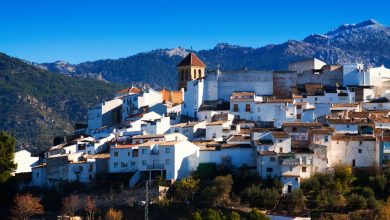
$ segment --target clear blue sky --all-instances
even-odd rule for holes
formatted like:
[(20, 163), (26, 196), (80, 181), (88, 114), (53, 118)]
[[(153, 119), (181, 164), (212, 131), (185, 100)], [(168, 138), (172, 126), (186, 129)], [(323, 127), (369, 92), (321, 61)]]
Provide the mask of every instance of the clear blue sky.
[(130, 0), (126, 1), (110, 0), (0, 0), (0, 51), (19, 58), (37, 62), (50, 62), (58, 60), (64, 60), (74, 63), (105, 58), (118, 58), (158, 48), (173, 48), (179, 46), (196, 50), (213, 48), (219, 41), (237, 45), (258, 47), (272, 43), (276, 44), (291, 39), (301, 39), (311, 33), (323, 33), (344, 23), (355, 23), (372, 18), (386, 25), (390, 25), (390, 2), (386, 0), (380, 1), (344, 0), (306, 1), (295, 0), (281, 1), (276, 0), (268, 1), (255, 0), (251, 1), (239, 0), (235, 1), (199, 0), (188, 1), (184, 0)]

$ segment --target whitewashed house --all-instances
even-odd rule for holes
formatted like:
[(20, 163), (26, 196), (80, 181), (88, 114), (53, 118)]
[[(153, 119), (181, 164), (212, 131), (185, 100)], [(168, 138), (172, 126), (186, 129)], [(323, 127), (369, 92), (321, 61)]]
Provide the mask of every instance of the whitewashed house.
[(14, 153), (14, 162), (18, 165), (14, 173), (13, 171), (13, 175), (20, 173), (25, 173), (32, 172), (32, 170), (31, 168), (37, 165), (38, 165), (39, 157), (32, 157), (30, 152), (29, 152), (26, 150), (21, 150)]
[(182, 134), (188, 138), (188, 140), (192, 141), (196, 139), (205, 139), (206, 129), (206, 121), (195, 121), (193, 122), (189, 122), (181, 123), (174, 125), (171, 126), (169, 130), (170, 135), (171, 134), (178, 133)]
[(110, 127), (120, 122), (121, 120), (121, 110), (123, 102), (123, 100), (119, 98), (115, 98), (109, 101), (106, 101), (89, 110), (88, 111), (88, 116), (87, 114), (88, 122), (88, 131), (91, 132), (92, 130), (100, 128), (106, 126)]
[(206, 124), (206, 140), (223, 141), (221, 140), (227, 139), (230, 135), (230, 126), (232, 123), (232, 122), (228, 120), (224, 121), (220, 120), (222, 121), (217, 121), (211, 122)]
[(354, 167), (368, 167), (374, 165), (379, 165), (380, 156), (380, 152), (379, 148), (376, 143), (376, 139), (371, 135), (349, 134), (336, 134), (331, 137), (331, 143), (330, 148), (327, 153), (328, 162), (328, 166), (332, 167), (339, 164), (346, 164), (350, 165)]
[(170, 117), (165, 117), (163, 116), (162, 118), (144, 121), (145, 123), (146, 124), (141, 124), (141, 129), (144, 135), (145, 134), (163, 134), (167, 132), (170, 128), (170, 124), (171, 120)]

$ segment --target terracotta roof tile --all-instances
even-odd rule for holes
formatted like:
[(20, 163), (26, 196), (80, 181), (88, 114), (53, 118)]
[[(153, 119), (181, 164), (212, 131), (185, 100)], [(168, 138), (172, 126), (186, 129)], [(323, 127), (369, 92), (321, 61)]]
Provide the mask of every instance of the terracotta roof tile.
[(196, 53), (191, 53), (187, 55), (177, 66), (177, 67), (184, 66), (189, 66), (189, 65), (193, 66), (206, 67), (206, 65), (194, 54)]

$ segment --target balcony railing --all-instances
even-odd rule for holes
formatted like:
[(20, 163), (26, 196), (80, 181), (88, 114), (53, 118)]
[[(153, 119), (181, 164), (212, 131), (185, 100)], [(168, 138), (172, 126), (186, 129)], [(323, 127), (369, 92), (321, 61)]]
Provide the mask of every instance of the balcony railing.
[(152, 165), (147, 165), (147, 169), (164, 169), (164, 164), (150, 164)]

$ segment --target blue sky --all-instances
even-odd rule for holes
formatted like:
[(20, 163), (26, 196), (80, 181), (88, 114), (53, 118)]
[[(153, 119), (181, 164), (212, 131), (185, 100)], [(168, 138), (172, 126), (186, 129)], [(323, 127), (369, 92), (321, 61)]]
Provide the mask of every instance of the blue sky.
[(289, 39), (301, 39), (312, 33), (323, 33), (345, 23), (355, 23), (372, 18), (385, 25), (390, 25), (390, 18), (389, 14), (390, 2), (386, 0), (380, 1), (339, 0), (311, 1), (292, 0), (288, 1), (262, 1), (198, 0), (194, 1), (178, 0), (145, 0), (131, 1), (109, 0), (105, 1), (99, 0), (0, 0), (0, 51), (16, 57), (36, 62), (52, 62), (58, 60), (64, 60), (75, 63), (106, 58), (118, 58), (158, 48), (173, 48), (179, 46), (196, 50), (213, 48), (217, 43), (224, 42), (245, 46), (259, 47), (264, 45), (281, 43)]

